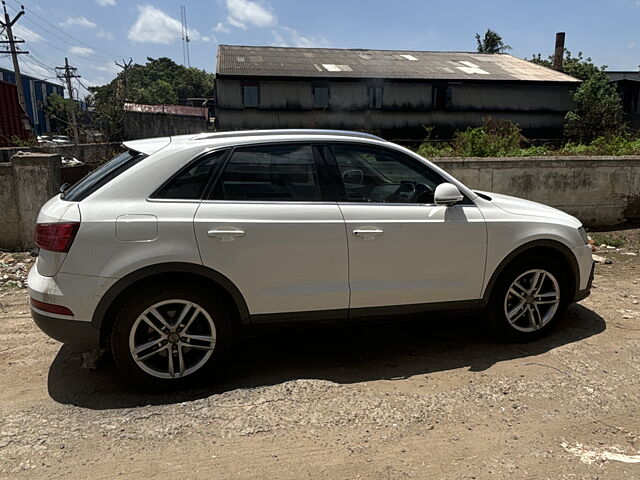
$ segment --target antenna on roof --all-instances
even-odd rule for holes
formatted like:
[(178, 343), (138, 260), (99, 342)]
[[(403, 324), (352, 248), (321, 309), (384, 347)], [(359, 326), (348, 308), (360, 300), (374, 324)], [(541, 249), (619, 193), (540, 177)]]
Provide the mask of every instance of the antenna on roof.
[(186, 13), (186, 7), (183, 5), (181, 5), (181, 28), (183, 47), (183, 65), (189, 67), (190, 67), (189, 44), (190, 40), (188, 34), (187, 20)]

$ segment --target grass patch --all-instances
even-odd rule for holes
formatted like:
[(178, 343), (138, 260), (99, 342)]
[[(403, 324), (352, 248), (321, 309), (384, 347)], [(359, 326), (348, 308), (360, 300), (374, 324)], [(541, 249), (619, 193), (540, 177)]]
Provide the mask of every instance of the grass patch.
[(625, 245), (625, 239), (621, 236), (613, 234), (607, 234), (591, 233), (590, 235), (593, 240), (595, 245), (598, 246), (604, 244), (616, 247), (617, 248), (621, 247)]

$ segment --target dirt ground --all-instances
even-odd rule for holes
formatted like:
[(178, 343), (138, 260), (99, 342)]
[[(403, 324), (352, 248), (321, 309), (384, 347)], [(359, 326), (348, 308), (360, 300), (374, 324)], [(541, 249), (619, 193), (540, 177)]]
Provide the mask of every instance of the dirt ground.
[(359, 328), (329, 328), (274, 332), (242, 341), (226, 378), (196, 390), (160, 394), (133, 392), (124, 385), (108, 357), (97, 370), (82, 369), (83, 351), (51, 341), (35, 327), (29, 315), (25, 290), (0, 290), (0, 478), (63, 478), (67, 480), (92, 478), (349, 479), (433, 478), (438, 479), (640, 479), (640, 258), (639, 251), (640, 230), (613, 233), (625, 248), (601, 252), (612, 264), (597, 264), (593, 295), (572, 308), (554, 335), (534, 343), (511, 345), (494, 342), (478, 316), (435, 315), (417, 322)]

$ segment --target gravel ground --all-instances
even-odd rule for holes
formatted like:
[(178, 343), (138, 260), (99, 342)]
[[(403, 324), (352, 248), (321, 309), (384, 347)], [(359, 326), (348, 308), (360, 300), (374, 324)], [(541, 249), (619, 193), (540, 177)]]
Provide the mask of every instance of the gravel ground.
[[(97, 371), (81, 367), (93, 363), (87, 352), (49, 340), (30, 320), (25, 291), (6, 281), (0, 287), (0, 414), (0, 478), (175, 478), (176, 474), (186, 478), (415, 478), (640, 479), (640, 284), (640, 254), (640, 230), (610, 233), (624, 248), (600, 248), (597, 253), (613, 263), (598, 263), (592, 296), (570, 309), (566, 319), (552, 336), (534, 343), (511, 345), (495, 343), (485, 331), (481, 317), (436, 315), (421, 321), (391, 325), (275, 331), (242, 341), (223, 380), (196, 390), (168, 393), (151, 393), (127, 390), (108, 356), (99, 361)], [(0, 255), (0, 279), (12, 268), (26, 272), (28, 256)]]

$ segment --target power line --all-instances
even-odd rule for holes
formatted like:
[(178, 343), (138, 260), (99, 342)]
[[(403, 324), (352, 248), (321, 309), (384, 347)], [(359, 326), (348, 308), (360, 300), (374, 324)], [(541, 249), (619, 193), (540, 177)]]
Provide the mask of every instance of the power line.
[[(73, 90), (71, 82), (74, 79), (80, 78), (80, 76), (77, 72), (77, 68), (69, 66), (68, 57), (65, 57), (65, 65), (62, 67), (56, 67), (59, 79), (64, 79), (67, 85), (69, 97), (72, 102), (74, 102)], [(79, 143), (79, 135), (75, 110), (75, 102), (71, 108), (71, 115), (74, 137), (74, 141), (76, 145)]]

